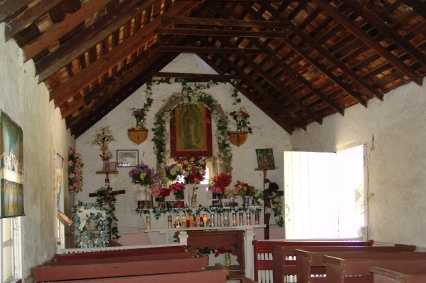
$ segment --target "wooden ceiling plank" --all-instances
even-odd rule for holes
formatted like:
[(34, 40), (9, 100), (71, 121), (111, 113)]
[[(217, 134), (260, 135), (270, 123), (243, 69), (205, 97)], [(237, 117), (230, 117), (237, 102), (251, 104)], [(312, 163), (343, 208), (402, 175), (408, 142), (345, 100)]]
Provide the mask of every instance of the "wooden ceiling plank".
[(82, 5), (80, 9), (75, 12), (71, 14), (66, 14), (64, 20), (49, 27), (46, 32), (43, 33), (38, 37), (34, 40), (22, 47), (25, 55), (25, 60), (29, 60), (31, 59), (45, 49), (47, 49), (52, 46), (56, 45), (60, 38), (69, 32), (82, 23), (88, 18), (97, 12), (105, 8), (110, 0), (97, 0), (95, 1), (89, 1)]
[[(111, 67), (115, 66), (124, 60), (128, 56), (133, 53), (139, 48), (144, 46), (146, 38), (152, 35), (155, 30), (161, 25), (161, 21), (160, 17), (158, 17), (146, 25), (133, 36), (125, 41), (120, 45), (109, 53), (82, 70), (68, 81), (60, 85), (54, 92), (53, 97), (57, 105), (62, 105), (70, 98), (74, 96), (78, 91), (86, 86), (108, 70)], [(186, 11), (195, 5), (193, 2), (177, 2), (172, 8), (171, 14), (177, 14)]]
[(402, 48), (409, 54), (413, 57), (417, 59), (422, 65), (426, 66), (426, 55), (421, 52), (414, 47), (411, 43), (401, 36), (384, 22), (372, 9), (368, 8), (364, 5), (359, 4), (357, 1), (344, 0), (345, 5), (346, 5), (359, 14), (377, 29), (381, 32), (380, 33), (386, 37), (390, 38), (398, 45)]
[(10, 39), (23, 30), (29, 26), (36, 20), (63, 1), (64, 0), (42, 0), (35, 5), (35, 6), (28, 8), (21, 14), (7, 23), (5, 32), (6, 40)]
[(371, 38), (362, 30), (357, 26), (345, 17), (334, 7), (327, 1), (323, 0), (313, 0), (316, 4), (320, 6), (325, 12), (334, 18), (336, 22), (340, 24), (352, 33), (362, 41), (365, 45), (379, 53), (383, 57), (391, 63), (402, 73), (407, 76), (419, 85), (422, 85), (422, 78), (411, 69), (406, 65), (397, 57), (390, 52), (378, 42)]
[[(312, 49), (316, 50), (322, 56), (331, 62), (337, 67), (343, 71), (360, 89), (362, 89), (371, 97), (375, 96), (381, 100), (383, 100), (383, 94), (380, 93), (374, 90), (361, 78), (351, 69), (342, 62), (337, 58), (327, 49), (322, 46), (321, 42), (319, 42), (289, 21), (287, 21), (283, 18), (279, 18), (283, 21), (286, 21), (287, 27), (294, 33), (302, 38), (304, 43)], [(268, 4), (268, 11), (274, 8)], [(279, 17), (278, 13), (274, 12), (275, 16)], [(287, 37), (289, 41), (291, 40), (287, 33)]]
[(84, 52), (103, 40), (116, 30), (127, 23), (130, 19), (136, 15), (138, 11), (144, 10), (155, 2), (155, 0), (144, 1), (141, 5), (142, 0), (129, 0), (131, 1), (125, 2), (118, 13), (113, 16), (105, 17), (99, 22), (87, 29), (81, 32), (77, 37), (62, 44), (59, 49), (42, 58), (40, 61), (36, 62), (36, 67), (39, 77), (39, 81), (43, 81), (66, 65), (72, 62), (72, 60), (84, 53)]
[(424, 1), (416, 0), (402, 0), (405, 4), (411, 7), (420, 15), (426, 20), (426, 4)]
[(17, 13), (18, 12), (26, 7), (32, 0), (2, 0), (4, 1), (0, 1), (0, 22), (2, 22), (6, 20)]

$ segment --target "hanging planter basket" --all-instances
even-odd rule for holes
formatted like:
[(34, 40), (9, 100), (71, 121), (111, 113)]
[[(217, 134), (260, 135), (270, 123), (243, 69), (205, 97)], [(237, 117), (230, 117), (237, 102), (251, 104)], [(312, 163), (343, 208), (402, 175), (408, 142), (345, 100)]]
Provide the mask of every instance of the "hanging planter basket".
[(249, 133), (245, 132), (231, 131), (233, 132), (228, 132), (230, 142), (234, 145), (236, 146), (240, 146), (246, 142), (248, 134)]
[(148, 134), (148, 130), (143, 128), (132, 128), (128, 129), (128, 136), (131, 141), (138, 145), (144, 142), (147, 138)]

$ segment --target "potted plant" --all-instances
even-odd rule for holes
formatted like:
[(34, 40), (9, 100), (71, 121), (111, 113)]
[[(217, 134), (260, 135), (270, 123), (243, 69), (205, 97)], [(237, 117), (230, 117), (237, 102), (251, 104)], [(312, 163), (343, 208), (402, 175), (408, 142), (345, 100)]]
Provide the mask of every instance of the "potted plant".
[(132, 108), (132, 114), (136, 121), (136, 127), (128, 129), (128, 136), (131, 141), (138, 145), (144, 142), (148, 135), (148, 131), (145, 127), (145, 122), (146, 116), (149, 110), (152, 105), (153, 99), (151, 98), (152, 92), (151, 84), (148, 82), (146, 90), (146, 100), (142, 108)]
[(241, 108), (237, 111), (233, 111), (229, 114), (233, 119), (236, 125), (236, 129), (237, 130), (228, 132), (229, 138), (231, 143), (237, 146), (244, 144), (247, 139), (247, 135), (252, 132), (252, 128), (251, 128), (249, 119), (250, 117), (249, 113), (245, 110), (245, 109)]

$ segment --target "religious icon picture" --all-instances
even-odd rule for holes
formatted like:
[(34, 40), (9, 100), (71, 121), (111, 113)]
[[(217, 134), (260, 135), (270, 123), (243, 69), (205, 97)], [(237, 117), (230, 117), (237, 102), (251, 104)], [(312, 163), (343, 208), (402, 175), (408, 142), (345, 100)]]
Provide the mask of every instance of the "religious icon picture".
[(116, 166), (119, 167), (136, 167), (139, 163), (139, 150), (117, 150), (116, 153)]
[(212, 139), (211, 118), (209, 110), (202, 103), (194, 104), (180, 104), (173, 111), (170, 123), (171, 156), (175, 158), (183, 157), (202, 156), (208, 157), (212, 155)]
[(273, 153), (273, 149), (271, 148), (266, 148), (262, 149), (256, 149), (256, 153), (258, 165), (258, 169), (261, 170), (274, 170), (275, 168), (274, 158)]

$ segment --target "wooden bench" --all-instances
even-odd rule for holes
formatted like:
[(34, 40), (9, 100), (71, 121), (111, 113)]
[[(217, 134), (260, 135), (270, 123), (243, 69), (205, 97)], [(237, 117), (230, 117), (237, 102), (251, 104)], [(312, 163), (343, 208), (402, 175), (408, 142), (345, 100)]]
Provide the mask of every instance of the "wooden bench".
[(398, 264), (398, 266), (378, 267), (373, 267), (369, 269), (372, 273), (374, 283), (422, 283), (426, 282), (426, 261), (416, 261), (415, 265), (411, 263), (407, 264), (407, 263)]
[[(337, 256), (340, 254), (350, 254), (370, 252), (399, 252), (414, 251), (417, 247), (410, 245), (396, 245), (392, 246), (384, 246), (362, 247), (312, 247), (301, 250), (296, 250), (296, 258), (297, 280), (298, 283), (316, 283), (327, 282), (326, 275), (326, 267), (323, 259), (325, 255), (330, 255)], [(286, 256), (285, 252), (283, 256)]]
[[(100, 282), (109, 283), (178, 283), (182, 282), (189, 283), (226, 283), (227, 271), (223, 269), (215, 269), (213, 270), (206, 270), (183, 273), (174, 273), (154, 275), (136, 276), (123, 277), (105, 278), (101, 278), (84, 280), (85, 283), (102, 283)], [(66, 281), (59, 281), (62, 283), (83, 283), (79, 280), (68, 280)]]
[[(264, 240), (260, 241), (253, 241), (254, 251), (254, 274), (256, 282), (268, 282), (273, 280), (280, 283), (283, 282), (283, 277), (275, 278), (276, 275), (274, 271), (274, 265), (277, 264), (273, 255), (273, 248), (277, 246), (282, 246), (290, 248), (299, 248), (315, 246), (372, 246), (375, 241), (303, 241), (281, 240)], [(290, 276), (296, 276), (296, 272), (295, 259), (289, 259), (294, 261), (293, 266), (293, 272)]]
[(170, 273), (176, 273), (198, 271), (205, 269), (208, 265), (208, 257), (203, 257), (195, 258), (191, 257), (181, 258), (171, 258), (169, 257), (161, 259), (135, 259), (133, 256), (126, 260), (126, 257), (120, 257), (113, 261), (106, 262), (100, 258), (98, 262), (94, 259), (90, 259), (90, 263), (84, 260), (80, 263), (69, 263), (61, 264), (55, 263), (51, 264), (47, 264), (33, 268), (32, 273), (34, 281), (39, 282), (67, 280), (89, 279), (100, 278), (148, 275)]
[(395, 266), (401, 264), (415, 265), (426, 260), (426, 253), (409, 252), (382, 253), (378, 252), (376, 253), (366, 253), (362, 254), (358, 253), (354, 254), (344, 254), (336, 256), (332, 256), (328, 255), (324, 256), (324, 261), (326, 265), (327, 273), (327, 283), (373, 283), (372, 276), (369, 270), (371, 267), (378, 266), (387, 266), (391, 265)]
[(182, 253), (187, 251), (187, 247), (180, 245), (175, 245), (171, 246), (146, 247), (140, 248), (125, 248), (121, 249), (117, 248), (107, 250), (99, 251), (96, 250), (92, 251), (84, 251), (76, 248), (74, 252), (70, 252), (66, 254), (59, 254), (55, 255), (52, 261), (55, 262), (62, 262), (80, 260), (105, 258), (120, 257), (136, 256), (145, 255), (152, 255), (176, 253)]

